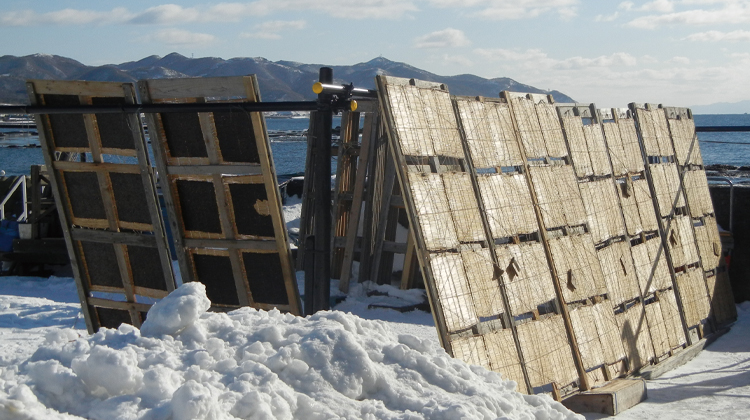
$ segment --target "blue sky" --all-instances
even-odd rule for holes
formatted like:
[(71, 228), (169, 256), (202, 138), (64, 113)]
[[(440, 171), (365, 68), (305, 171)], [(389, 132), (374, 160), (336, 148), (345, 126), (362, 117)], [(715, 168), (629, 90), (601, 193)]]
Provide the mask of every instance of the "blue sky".
[(175, 4), (141, 0), (125, 2), (82, 0), (4, 0), (0, 18), (0, 39), (4, 40), (1, 54), (22, 55), (45, 53), (66, 56), (90, 65), (128, 62), (148, 56), (177, 52), (186, 56), (251, 57), (328, 64), (353, 64), (381, 56), (443, 75), (470, 73), (485, 77), (508, 77), (540, 88), (557, 89), (582, 102), (595, 102), (599, 107), (625, 106), (630, 102), (650, 102), (683, 106), (750, 100), (750, 0), (667, 0), (645, 1), (536, 0), (259, 0), (244, 2), (185, 1)]

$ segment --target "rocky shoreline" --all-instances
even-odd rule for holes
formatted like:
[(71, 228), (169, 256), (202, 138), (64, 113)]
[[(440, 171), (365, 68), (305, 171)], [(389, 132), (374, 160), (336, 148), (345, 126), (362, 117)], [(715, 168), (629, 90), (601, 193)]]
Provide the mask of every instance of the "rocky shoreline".
[(745, 165), (741, 166), (722, 164), (712, 164), (710, 165), (705, 165), (705, 168), (707, 176), (721, 176), (737, 178), (750, 178), (750, 166)]

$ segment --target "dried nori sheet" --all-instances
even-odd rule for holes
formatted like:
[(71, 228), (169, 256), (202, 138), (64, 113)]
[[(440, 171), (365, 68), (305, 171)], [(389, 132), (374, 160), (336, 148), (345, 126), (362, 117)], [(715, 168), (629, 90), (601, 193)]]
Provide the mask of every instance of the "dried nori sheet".
[(244, 252), (242, 255), (250, 289), (254, 301), (259, 303), (280, 304), (285, 305), (289, 304), (280, 258), (278, 254), (258, 253)]
[(121, 173), (111, 172), (109, 174), (115, 198), (119, 221), (149, 224), (152, 223), (147, 202), (142, 180), (140, 174)]
[[(128, 123), (128, 115), (119, 113), (109, 114), (95, 114), (100, 137), (102, 145), (102, 147), (119, 149), (134, 150), (134, 140), (132, 130), (140, 130), (140, 127), (130, 127)], [(122, 105), (126, 104), (125, 99), (121, 97), (92, 97), (92, 105)]]
[[(238, 233), (244, 235), (252, 235), (264, 237), (275, 237), (271, 215), (267, 214), (274, 203), (268, 203), (267, 196), (264, 184), (229, 184), (229, 188), (232, 199), (234, 215)], [(261, 213), (257, 212), (260, 208)]]
[(219, 256), (211, 255), (193, 254), (193, 260), (198, 280), (206, 286), (207, 297), (215, 304), (224, 305), (239, 305), (239, 301), (230, 260), (228, 256)]
[(80, 242), (82, 248), (89, 280), (90, 284), (94, 285), (123, 288), (122, 280), (120, 274), (117, 258), (113, 244), (99, 243), (84, 241)]
[(135, 286), (153, 289), (163, 290), (167, 290), (158, 249), (156, 248), (136, 246), (131, 245), (127, 247), (133, 280)]
[(78, 218), (101, 219), (107, 219), (101, 195), (97, 174), (94, 172), (77, 172), (65, 171), (63, 174), (67, 191), (68, 197), (70, 201), (73, 215)]
[(177, 180), (176, 184), (183, 221), (186, 231), (196, 231), (214, 233), (222, 233), (214, 187), (212, 182), (182, 180)]
[(172, 157), (208, 157), (207, 152), (203, 137), (199, 119), (197, 113), (163, 113), (160, 114), (166, 138), (167, 145), (169, 149), (169, 155)]
[(232, 162), (259, 163), (259, 157), (251, 118), (249, 113), (242, 111), (229, 111), (225, 112), (214, 112), (213, 114), (216, 131), (222, 156), (224, 161)]
[(93, 307), (93, 309), (97, 315), (101, 327), (116, 329), (122, 324), (132, 324), (129, 312), (125, 310), (97, 307)]
[[(84, 121), (82, 114), (50, 114), (49, 118), (54, 140), (55, 147), (62, 147), (89, 148), (89, 144)], [(76, 106), (80, 105), (80, 101), (77, 95), (67, 95), (47, 94), (43, 96), (44, 98), (44, 104), (48, 106)]]

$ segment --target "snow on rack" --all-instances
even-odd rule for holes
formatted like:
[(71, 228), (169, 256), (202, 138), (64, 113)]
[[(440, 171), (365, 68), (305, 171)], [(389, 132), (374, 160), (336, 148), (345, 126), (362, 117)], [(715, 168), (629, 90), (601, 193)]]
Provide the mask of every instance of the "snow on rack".
[(0, 419), (148, 419), (152, 420), (215, 419), (518, 419), (566, 419), (581, 418), (547, 396), (529, 396), (515, 392), (515, 382), (503, 380), (499, 374), (451, 358), (433, 342), (412, 335), (394, 333), (384, 321), (368, 320), (333, 310), (302, 318), (278, 312), (243, 308), (226, 314), (205, 312), (210, 304), (201, 283), (188, 283), (155, 305), (141, 331), (126, 324), (116, 330), (105, 329), (84, 338), (74, 329), (49, 329), (44, 342), (27, 361), (0, 369)]

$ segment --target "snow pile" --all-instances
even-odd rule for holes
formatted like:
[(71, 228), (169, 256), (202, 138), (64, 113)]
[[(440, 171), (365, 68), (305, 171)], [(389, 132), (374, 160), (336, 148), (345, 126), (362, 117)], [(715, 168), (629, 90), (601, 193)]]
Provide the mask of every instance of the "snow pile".
[(116, 330), (106, 329), (84, 339), (74, 330), (54, 329), (47, 334), (46, 341), (27, 362), (0, 370), (0, 419), (59, 418), (180, 420), (185, 419), (340, 419), (567, 419), (580, 418), (546, 396), (525, 396), (514, 391), (515, 382), (502, 380), (499, 374), (452, 359), (432, 342), (410, 335), (393, 333), (384, 322), (364, 320), (341, 312), (323, 312), (307, 318), (246, 308), (227, 313), (207, 313), (208, 302), (203, 285), (190, 282), (153, 307), (141, 331), (125, 324)]

